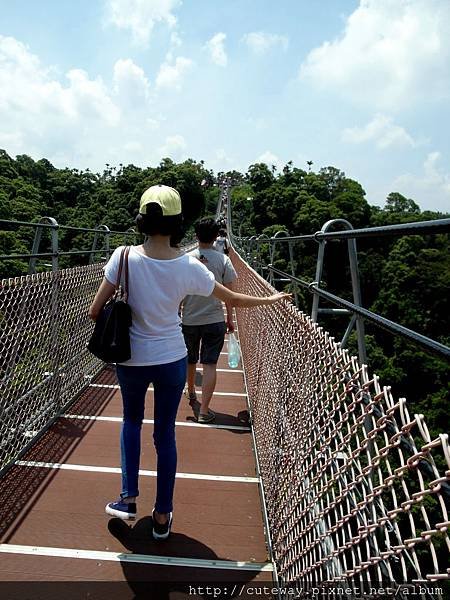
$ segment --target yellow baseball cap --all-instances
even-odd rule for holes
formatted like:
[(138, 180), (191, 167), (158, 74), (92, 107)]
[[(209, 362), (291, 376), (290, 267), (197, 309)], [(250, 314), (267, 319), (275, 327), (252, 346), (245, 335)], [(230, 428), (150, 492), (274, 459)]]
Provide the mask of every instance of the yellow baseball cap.
[(140, 214), (146, 214), (147, 210), (146, 208), (149, 203), (157, 203), (161, 208), (164, 216), (171, 216), (178, 215), (182, 213), (181, 197), (177, 190), (171, 187), (163, 185), (155, 185), (147, 189), (142, 195), (140, 201), (140, 206), (139, 210)]

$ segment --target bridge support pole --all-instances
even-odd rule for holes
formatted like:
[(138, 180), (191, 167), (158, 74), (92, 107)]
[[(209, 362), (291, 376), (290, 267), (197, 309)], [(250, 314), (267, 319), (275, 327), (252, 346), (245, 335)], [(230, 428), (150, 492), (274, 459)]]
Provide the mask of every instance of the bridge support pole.
[[(356, 306), (362, 307), (360, 280), (357, 256), (356, 240), (350, 237), (347, 242), (350, 270), (352, 290), (353, 302)], [(326, 244), (326, 240), (320, 238), (320, 234), (325, 233), (335, 224), (344, 225), (345, 229), (351, 230), (353, 227), (346, 219), (334, 219), (325, 223), (319, 232), (315, 234), (316, 239), (319, 245), (316, 269), (315, 282), (320, 287), (323, 271), (323, 267)], [(352, 317), (341, 341), (341, 346), (345, 347), (352, 329), (356, 325), (358, 352), (359, 361), (361, 365), (367, 364), (367, 357), (365, 341), (365, 332), (364, 321), (361, 316), (357, 316)], [(319, 295), (314, 292), (312, 307), (311, 317), (314, 322), (318, 322), (319, 306)]]
[(44, 227), (43, 225), (47, 222), (51, 225), (51, 236), (52, 258), (52, 271), (57, 271), (59, 267), (58, 263), (59, 261), (59, 245), (58, 230), (59, 226), (57, 221), (53, 218), (49, 217), (43, 217), (36, 225), (36, 229), (32, 247), (31, 258), (30, 256), (29, 263), (28, 274), (34, 274), (36, 271), (36, 262), (37, 258), (35, 255), (39, 254), (40, 245), (42, 240), (42, 235)]
[[(319, 242), (318, 256), (317, 258), (315, 280), (316, 284), (320, 287), (320, 283), (322, 278), (324, 257), (325, 251), (326, 241), (324, 240)], [(313, 297), (312, 310), (311, 317), (314, 322), (317, 322), (318, 318), (319, 300), (319, 296), (315, 291)]]
[[(98, 231), (95, 232), (93, 241), (91, 249), (91, 253), (89, 257), (89, 264), (94, 264), (94, 259), (97, 249), (98, 240), (100, 232), (104, 232), (105, 238), (104, 249), (106, 254), (106, 258), (108, 261), (110, 254), (110, 229), (105, 225), (101, 225), (96, 228)], [(103, 250), (103, 244), (102, 247)]]
[[(354, 304), (358, 306), (362, 306), (360, 282), (358, 263), (357, 257), (356, 240), (354, 239), (348, 239), (348, 251), (352, 286), (353, 300)], [(365, 330), (364, 321), (361, 316), (357, 315), (356, 318), (356, 327), (358, 347), (359, 361), (361, 365), (367, 364), (367, 358), (365, 340)]]

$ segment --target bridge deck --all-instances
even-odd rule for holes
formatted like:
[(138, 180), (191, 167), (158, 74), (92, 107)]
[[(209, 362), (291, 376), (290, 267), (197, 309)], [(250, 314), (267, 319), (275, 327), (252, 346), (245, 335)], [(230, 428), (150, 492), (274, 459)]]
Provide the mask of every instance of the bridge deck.
[[(173, 531), (168, 541), (155, 543), (151, 536), (151, 514), (155, 493), (155, 455), (152, 436), (153, 391), (148, 391), (145, 421), (143, 426), (140, 489), (137, 520), (131, 523), (108, 517), (104, 512), (105, 503), (116, 498), (120, 489), (120, 468), (119, 439), (121, 415), (121, 401), (114, 370), (105, 369), (69, 410), (0, 481), (2, 503), (0, 581), (125, 581), (120, 597), (132, 597), (136, 582), (232, 582), (271, 581), (271, 565), (268, 561), (250, 428), (245, 420), (246, 402), (243, 374), (228, 369), (227, 356), (224, 352), (220, 357), (217, 388), (211, 406), (218, 415), (213, 425), (198, 425), (187, 401), (183, 396), (177, 418), (178, 473), (175, 489)], [(196, 375), (201, 379), (201, 368)]]

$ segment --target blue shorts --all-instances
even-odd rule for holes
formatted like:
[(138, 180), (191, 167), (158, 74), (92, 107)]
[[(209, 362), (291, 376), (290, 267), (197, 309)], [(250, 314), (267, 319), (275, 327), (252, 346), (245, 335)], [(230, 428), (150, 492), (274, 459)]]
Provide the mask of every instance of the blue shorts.
[(219, 356), (224, 344), (224, 340), (227, 329), (226, 323), (222, 321), (221, 322), (202, 325), (183, 325), (182, 329), (188, 353), (188, 364), (196, 364), (199, 360), (200, 353), (200, 364), (217, 364)]

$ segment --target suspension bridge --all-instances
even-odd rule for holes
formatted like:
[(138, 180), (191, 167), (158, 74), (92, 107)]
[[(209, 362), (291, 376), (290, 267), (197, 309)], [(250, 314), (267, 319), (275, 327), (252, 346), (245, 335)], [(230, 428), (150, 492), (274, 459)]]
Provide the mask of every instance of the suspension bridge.
[[(36, 231), (31, 253), (11, 257), (29, 260), (29, 275), (3, 280), (0, 295), (0, 484), (1, 494), (0, 585), (4, 597), (24, 597), (48, 584), (44, 597), (51, 597), (52, 582), (72, 582), (64, 590), (65, 597), (95, 597), (95, 589), (105, 597), (132, 598), (142, 593), (159, 597), (208, 597), (205, 586), (215, 584), (223, 597), (243, 597), (266, 585), (274, 598), (282, 587), (301, 597), (324, 597), (380, 597), (395, 589), (397, 597), (446, 598), (450, 576), (449, 549), (450, 447), (445, 432), (432, 439), (422, 414), (410, 414), (407, 399), (394, 397), (389, 386), (370, 371), (366, 359), (364, 324), (369, 321), (448, 360), (450, 348), (362, 308), (355, 240), (363, 236), (429, 234), (450, 231), (450, 219), (354, 231), (348, 222), (330, 223), (308, 238), (319, 244), (315, 282), (305, 282), (295, 274), (278, 270), (272, 265), (275, 249), (284, 242), (291, 249), (298, 238), (283, 235), (245, 239), (232, 234), (229, 184), (223, 186), (217, 214), (227, 214), (232, 260), (238, 275), (236, 291), (262, 296), (273, 293), (273, 285), (284, 281), (313, 293), (313, 310), (311, 318), (292, 303), (235, 312), (243, 358), (239, 370), (228, 369), (226, 344), (218, 365), (218, 384), (212, 402), (217, 419), (212, 425), (199, 425), (187, 400), (182, 400), (177, 418), (178, 467), (173, 533), (165, 544), (151, 540), (151, 510), (155, 487), (155, 460), (152, 441), (153, 391), (148, 390), (143, 435), (141, 514), (133, 525), (104, 516), (103, 506), (116, 495), (120, 480), (119, 436), (121, 420), (120, 395), (114, 369), (101, 363), (85, 350), (92, 327), (86, 313), (102, 277), (103, 262), (115, 244), (133, 242), (134, 232), (111, 232), (104, 227), (91, 231), (95, 236), (91, 250), (74, 252), (90, 257), (88, 265), (61, 269), (57, 234), (64, 228), (49, 218), (30, 225)], [(347, 242), (353, 302), (328, 293), (321, 284), (326, 241), (341, 238)], [(317, 321), (332, 313), (348, 315), (349, 325), (339, 343)], [(359, 357), (351, 356), (345, 347), (352, 328), (356, 328)], [(44, 231), (50, 231), (51, 252), (39, 252)], [(36, 261), (51, 259), (50, 271), (36, 273)], [(269, 243), (270, 263), (263, 263), (259, 248)], [(321, 308), (321, 299), (338, 308)]]

